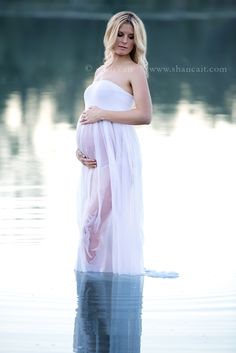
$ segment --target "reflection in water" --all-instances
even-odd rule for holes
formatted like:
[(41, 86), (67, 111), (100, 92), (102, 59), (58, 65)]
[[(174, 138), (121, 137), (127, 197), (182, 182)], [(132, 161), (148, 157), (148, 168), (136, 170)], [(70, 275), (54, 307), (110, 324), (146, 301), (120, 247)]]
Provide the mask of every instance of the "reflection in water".
[(105, 273), (84, 273), (76, 272), (77, 283), (78, 305), (75, 322), (74, 337), (74, 352), (93, 353), (122, 353), (126, 352), (133, 353), (140, 353), (142, 296), (143, 288), (143, 276), (116, 275)]

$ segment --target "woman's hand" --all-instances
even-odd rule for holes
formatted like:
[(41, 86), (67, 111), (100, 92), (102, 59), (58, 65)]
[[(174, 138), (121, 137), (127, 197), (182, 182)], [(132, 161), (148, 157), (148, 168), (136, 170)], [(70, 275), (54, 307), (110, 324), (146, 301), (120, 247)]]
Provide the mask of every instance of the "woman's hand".
[(102, 120), (102, 116), (103, 110), (95, 106), (91, 106), (86, 110), (83, 111), (80, 117), (79, 121), (82, 125), (85, 124), (89, 124), (98, 122)]
[(97, 163), (96, 160), (91, 159), (87, 157), (78, 149), (76, 151), (76, 156), (79, 161), (85, 166), (89, 168), (95, 168), (97, 167)]

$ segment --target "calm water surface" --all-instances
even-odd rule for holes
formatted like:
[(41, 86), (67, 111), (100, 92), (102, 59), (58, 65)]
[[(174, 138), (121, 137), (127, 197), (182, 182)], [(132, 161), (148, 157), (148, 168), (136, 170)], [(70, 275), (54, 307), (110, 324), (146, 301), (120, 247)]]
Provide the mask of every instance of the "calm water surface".
[[(96, 38), (82, 31), (85, 22), (78, 21), (27, 19), (1, 19), (0, 25), (3, 36), (0, 45), (1, 52), (0, 105), (0, 347), (0, 353), (99, 352), (103, 353), (196, 352), (232, 353), (236, 351), (235, 328), (236, 270), (234, 244), (236, 229), (235, 221), (236, 179), (235, 154), (236, 146), (235, 67), (235, 42), (233, 36), (236, 21), (228, 20), (160, 22), (146, 21), (149, 34), (150, 85), (154, 107), (153, 123), (149, 126), (137, 127), (143, 158), (143, 173), (145, 212), (145, 263), (150, 272), (144, 277), (101, 275), (75, 275), (73, 270), (78, 242), (76, 219), (76, 194), (80, 166), (75, 158), (75, 125), (79, 114), (83, 107), (83, 90), (91, 80), (95, 67), (101, 62), (103, 48), (98, 45), (104, 30), (105, 22), (90, 22)], [(183, 72), (188, 67), (214, 67), (216, 72), (194, 73)], [(182, 72), (157, 71), (180, 66)], [(218, 68), (226, 68), (225, 72), (217, 72)]]

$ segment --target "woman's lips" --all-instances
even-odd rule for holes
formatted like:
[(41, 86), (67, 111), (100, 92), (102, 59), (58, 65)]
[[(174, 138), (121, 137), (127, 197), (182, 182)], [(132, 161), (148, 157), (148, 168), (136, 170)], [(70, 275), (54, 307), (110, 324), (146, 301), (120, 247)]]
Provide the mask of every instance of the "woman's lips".
[(127, 47), (121, 46), (118, 47), (122, 49), (127, 49)]

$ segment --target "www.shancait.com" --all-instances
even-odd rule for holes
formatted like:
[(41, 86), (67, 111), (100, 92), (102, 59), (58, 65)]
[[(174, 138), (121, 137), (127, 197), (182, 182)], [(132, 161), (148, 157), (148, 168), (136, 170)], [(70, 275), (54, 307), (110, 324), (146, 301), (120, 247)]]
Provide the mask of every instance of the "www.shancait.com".
[[(148, 69), (150, 74), (151, 73), (226, 73), (230, 71), (227, 67), (213, 66), (206, 66), (202, 65), (196, 66), (180, 66), (176, 64), (175, 66), (158, 66), (154, 67), (149, 65)], [(112, 71), (116, 71), (122, 73), (128, 73), (133, 71), (135, 67), (124, 66), (126, 67), (114, 68), (109, 70)], [(95, 70), (94, 66), (90, 64), (86, 64), (84, 69), (88, 72), (90, 72)]]
[(211, 66), (182, 66), (176, 65), (171, 67), (165, 66), (167, 67), (162, 66), (156, 67), (149, 67), (149, 72), (156, 73), (226, 73), (229, 71), (227, 67)]

